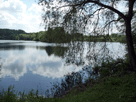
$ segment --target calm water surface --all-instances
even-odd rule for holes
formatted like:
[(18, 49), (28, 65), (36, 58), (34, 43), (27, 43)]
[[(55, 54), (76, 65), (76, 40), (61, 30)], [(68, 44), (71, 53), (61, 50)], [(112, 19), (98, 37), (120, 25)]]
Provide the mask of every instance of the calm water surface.
[[(85, 57), (85, 55), (90, 53), (94, 51), (94, 53), (98, 52), (99, 47), (97, 43), (95, 51), (89, 49), (88, 50), (88, 45), (84, 45), (85, 49), (83, 52), (84, 59), (84, 65), (70, 64), (65, 64), (68, 60), (68, 55), (73, 53), (69, 50), (69, 54), (66, 54), (66, 51), (68, 51), (68, 47), (66, 47), (67, 45), (61, 47), (55, 44), (38, 42), (32, 41), (18, 41), (4, 40), (0, 40), (0, 61), (1, 67), (0, 78), (0, 90), (2, 89), (7, 90), (10, 85), (14, 85), (15, 86), (15, 90), (23, 92), (23, 91), (28, 92), (32, 89), (36, 90), (38, 89), (40, 93), (41, 94), (45, 94), (44, 93), (47, 89), (51, 88), (51, 86), (50, 82), (56, 82), (56, 81), (60, 82), (63, 77), (64, 79), (64, 75), (68, 73), (69, 72), (75, 71), (75, 72), (79, 71), (85, 66), (89, 64), (93, 61), (91, 60), (86, 60), (91, 57)], [(119, 57), (123, 57), (126, 52), (125, 51), (125, 46), (124, 44), (116, 43), (108, 43), (107, 45), (110, 50), (110, 53), (113, 58)], [(73, 57), (80, 62), (79, 59), (81, 58), (77, 57)], [(69, 59), (73, 58), (70, 56), (69, 55)]]

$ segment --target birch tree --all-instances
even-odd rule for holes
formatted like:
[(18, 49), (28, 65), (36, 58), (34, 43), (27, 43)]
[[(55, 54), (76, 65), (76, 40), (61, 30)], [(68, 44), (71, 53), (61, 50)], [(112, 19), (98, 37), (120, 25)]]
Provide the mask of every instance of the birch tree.
[[(124, 20), (125, 24), (125, 32), (128, 50), (129, 58), (131, 67), (129, 68), (132, 70), (136, 70), (136, 55), (134, 50), (132, 34), (132, 21), (134, 13), (135, 3), (136, 0), (39, 0), (39, 4), (42, 5), (43, 5), (45, 13), (43, 16), (43, 19), (45, 23), (45, 27), (48, 27), (63, 26), (67, 31), (72, 32), (78, 32), (86, 34), (95, 35), (104, 35), (108, 34), (108, 35), (114, 30), (116, 30), (113, 28), (117, 27), (121, 29), (118, 22), (121, 20)], [(120, 9), (119, 9), (120, 4), (126, 8), (122, 10)]]

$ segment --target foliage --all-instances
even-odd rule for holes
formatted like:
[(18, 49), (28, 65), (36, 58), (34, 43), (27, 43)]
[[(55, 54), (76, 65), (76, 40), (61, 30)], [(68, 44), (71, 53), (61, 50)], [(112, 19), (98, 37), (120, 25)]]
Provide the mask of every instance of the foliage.
[[(91, 36), (90, 34), (90, 36), (81, 34), (82, 33), (75, 33), (71, 34), (71, 35), (65, 32), (63, 27), (57, 27), (53, 29), (51, 28), (50, 28), (46, 31), (42, 31), (35, 33), (25, 33), (25, 32), (21, 30), (16, 33), (18, 34), (12, 34), (12, 30), (6, 29), (5, 30), (7, 30), (8, 34), (8, 35), (4, 33), (2, 34), (4, 35), (0, 35), (0, 38), (4, 40), (4, 39), (7, 40), (29, 40), (40, 41), (44, 42), (57, 43), (64, 43), (72, 41), (82, 41), (101, 42), (105, 42), (105, 41), (109, 42), (113, 41), (111, 42), (117, 42), (126, 43), (126, 36), (124, 35), (114, 34), (114, 33), (108, 36), (109, 35), (104, 36), (104, 35), (95, 36)], [(134, 35), (133, 38), (134, 42), (136, 38), (136, 35)], [(3, 30), (5, 29), (1, 29), (1, 30), (5, 31)], [(16, 31), (15, 29), (14, 31)]]
[(46, 98), (37, 96), (35, 95), (38, 94), (38, 90), (36, 93), (33, 93), (33, 90), (30, 91), (28, 95), (24, 95), (24, 93), (20, 93), (20, 98), (17, 98), (17, 95), (13, 94), (13, 91), (9, 91), (10, 95), (8, 97), (8, 92), (5, 93), (0, 99), (1, 102), (33, 102), (70, 102), (70, 101), (77, 102), (83, 102), (83, 101), (87, 102), (96, 101), (94, 102), (100, 101), (109, 102), (135, 102), (136, 96), (136, 85), (135, 87), (136, 81), (136, 73), (132, 72), (128, 72), (128, 73), (120, 76), (116, 75), (116, 73), (110, 76), (108, 76), (101, 78), (100, 76), (100, 78), (96, 80), (92, 80), (92, 78), (90, 82), (83, 84), (78, 85), (80, 86), (74, 87), (62, 97), (58, 98), (59, 97), (49, 98), (50, 97)]
[[(95, 36), (104, 35), (108, 35), (103, 37), (109, 37), (110, 31), (111, 33), (116, 26), (118, 29), (122, 29), (123, 27), (118, 24), (120, 23), (117, 23), (121, 20), (124, 20), (125, 29), (126, 41), (128, 47), (128, 51), (130, 60), (131, 69), (136, 70), (136, 55), (134, 51), (133, 41), (132, 37), (133, 35), (132, 31), (134, 30), (131, 27), (131, 22), (133, 19), (134, 13), (135, 13), (133, 8), (136, 6), (135, 1), (136, 0), (125, 0), (125, 2), (124, 2), (121, 0), (63, 0), (58, 0), (54, 2), (55, 1), (49, 0), (39, 0), (39, 4), (43, 6), (44, 13), (43, 15), (43, 19), (45, 23), (45, 27), (47, 28), (52, 27), (63, 26), (65, 30), (72, 34), (73, 33), (87, 33), (88, 35)], [(126, 13), (123, 12), (117, 9), (119, 5), (118, 2), (122, 2), (122, 6), (126, 7), (128, 9)]]
[(35, 33), (27, 33), (21, 30), (16, 30), (18, 31), (14, 30), (6, 29), (1, 29), (0, 31), (1, 31), (0, 35), (0, 39), (11, 40), (30, 40), (39, 41), (51, 43), (63, 43), (70, 42), (71, 40), (71, 36), (67, 33), (64, 31), (63, 27), (58, 27), (54, 28), (55, 29), (50, 28), (46, 31), (42, 31)]
[(54, 97), (61, 97), (67, 93), (65, 92), (67, 92), (72, 88), (75, 86), (80, 85), (82, 82), (83, 76), (80, 76), (82, 75), (78, 72), (75, 73), (73, 72), (70, 74), (65, 75), (65, 80), (62, 79), (61, 84), (62, 85), (57, 84), (59, 85), (55, 84), (53, 85), (55, 89), (56, 89), (54, 93)]
[(0, 29), (0, 39), (4, 39), (13, 40), (18, 39), (18, 35), (22, 33), (26, 34), (26, 32), (22, 30), (18, 30), (6, 29)]
[[(83, 74), (79, 72), (74, 72), (70, 74), (65, 75), (65, 77), (66, 78), (62, 79), (61, 83), (57, 83), (57, 82), (52, 84), (53, 88), (51, 90), (51, 94), (49, 94), (49, 90), (46, 91), (46, 98), (43, 97), (38, 95), (38, 89), (35, 94), (33, 89), (27, 94), (22, 93), (20, 92), (18, 93), (13, 90), (14, 86), (10, 86), (6, 92), (2, 91), (0, 93), (0, 101), (3, 102), (8, 102), (6, 101), (15, 102), (40, 102), (38, 101), (43, 102), (56, 102), (54, 101), (62, 102), (67, 101), (65, 102), (73, 101), (77, 101), (79, 102), (84, 100), (85, 101), (100, 101), (104, 100), (104, 102), (108, 102), (112, 100), (114, 102), (116, 101), (121, 102), (125, 101), (130, 102), (134, 102), (136, 97), (136, 85), (135, 87), (136, 81), (136, 73), (129, 70), (129, 65), (128, 61), (123, 59), (112, 60), (106, 59), (108, 60), (104, 60), (102, 64), (98, 66), (95, 66), (92, 72), (91, 71), (92, 75), (99, 75), (99, 77), (95, 78), (95, 79), (90, 76), (85, 82), (84, 84), (83, 81)], [(50, 96), (51, 95), (55, 98), (49, 98)], [(89, 70), (85, 68), (87, 72)]]
[(102, 63), (101, 66), (96, 66), (94, 69), (95, 73), (99, 74), (97, 73), (99, 73), (101, 77), (111, 76), (112, 75), (116, 73), (117, 74), (120, 76), (123, 74), (126, 74), (129, 70), (129, 63), (128, 62), (124, 62), (124, 60), (123, 59), (119, 59), (110, 61), (108, 59)]
[(9, 101), (13, 102), (16, 101), (16, 97), (17, 98), (15, 93), (14, 95), (15, 90), (13, 90), (14, 86), (12, 87), (13, 86), (9, 86), (8, 91), (4, 92), (4, 94), (0, 94), (0, 98), (1, 102), (3, 100), (6, 102), (11, 102)]
[(29, 33), (27, 34), (19, 34), (19, 38), (15, 40), (33, 40), (35, 36), (35, 34), (33, 33)]
[(52, 43), (63, 43), (68, 42), (72, 39), (70, 39), (70, 35), (69, 34), (65, 32), (63, 27), (55, 27), (54, 29), (49, 27), (44, 36), (44, 40), (43, 38), (42, 41)]

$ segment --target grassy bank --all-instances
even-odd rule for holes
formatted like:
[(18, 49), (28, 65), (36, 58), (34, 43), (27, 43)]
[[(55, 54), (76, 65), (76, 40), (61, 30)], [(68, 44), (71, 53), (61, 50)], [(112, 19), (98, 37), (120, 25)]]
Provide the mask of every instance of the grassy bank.
[(117, 76), (118, 75), (113, 75), (109, 77), (106, 77), (102, 79), (100, 79), (96, 81), (92, 80), (92, 81), (85, 84), (80, 85), (77, 87), (72, 88), (67, 95), (62, 98), (47, 98), (45, 99), (41, 97), (34, 97), (34, 94), (30, 94), (26, 96), (24, 94), (24, 96), (28, 98), (24, 100), (23, 97), (21, 100), (17, 100), (15, 95), (11, 94), (13, 95), (9, 96), (6, 93), (4, 96), (0, 101), (3, 102), (92, 102), (90, 101), (95, 102), (135, 102), (136, 98), (136, 74), (134, 73), (128, 73), (127, 75)]
[[(92, 79), (89, 79), (85, 82), (87, 83), (80, 83), (79, 85), (72, 88), (68, 91), (66, 91), (64, 95), (61, 95), (61, 97), (47, 98), (40, 97), (38, 96), (38, 92), (35, 93), (34, 94), (32, 90), (29, 94), (26, 95), (22, 93), (18, 93), (18, 94), (10, 87), (7, 92), (3, 92), (5, 93), (0, 95), (1, 97), (0, 102), (135, 102), (136, 98), (136, 73), (131, 71), (129, 71), (129, 67), (128, 63), (123, 61), (124, 60), (120, 60), (116, 61), (108, 62), (103, 63), (100, 67), (96, 66), (94, 70), (96, 74), (97, 72), (101, 75), (96, 80)], [(17, 95), (20, 95), (20, 99), (17, 98)]]

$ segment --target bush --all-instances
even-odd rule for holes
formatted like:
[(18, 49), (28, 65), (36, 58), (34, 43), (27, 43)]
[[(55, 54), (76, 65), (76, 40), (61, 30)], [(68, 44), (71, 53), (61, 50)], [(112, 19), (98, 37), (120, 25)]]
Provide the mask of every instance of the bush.
[(120, 75), (127, 72), (128, 70), (129, 72), (129, 63), (125, 61), (122, 59), (116, 59), (118, 60), (114, 60), (110, 61), (108, 60), (104, 62), (102, 62), (101, 66), (97, 66), (93, 68), (95, 69), (93, 69), (95, 73), (99, 73), (101, 77), (111, 76), (112, 75), (116, 73), (117, 75), (117, 72), (119, 76)]

